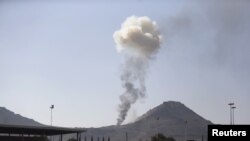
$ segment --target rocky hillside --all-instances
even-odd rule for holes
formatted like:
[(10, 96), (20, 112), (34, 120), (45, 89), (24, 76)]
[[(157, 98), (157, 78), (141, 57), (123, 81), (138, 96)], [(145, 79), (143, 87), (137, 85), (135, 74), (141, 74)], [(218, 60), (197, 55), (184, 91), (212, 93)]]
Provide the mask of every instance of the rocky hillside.
[(119, 126), (112, 126), (100, 128), (96, 128), (88, 129), (88, 131), (85, 135), (88, 141), (92, 135), (94, 137), (94, 141), (98, 141), (99, 136), (100, 140), (104, 137), (106, 138), (110, 137), (114, 141), (126, 141), (126, 132), (128, 137), (128, 141), (150, 140), (150, 137), (157, 133), (162, 133), (166, 136), (174, 137), (178, 141), (184, 140), (185, 130), (186, 128), (187, 139), (194, 139), (198, 141), (203, 139), (206, 140), (207, 129), (207, 125), (212, 123), (200, 116), (180, 102), (170, 101), (162, 104), (150, 110), (142, 116), (138, 118), (136, 122), (130, 124)]

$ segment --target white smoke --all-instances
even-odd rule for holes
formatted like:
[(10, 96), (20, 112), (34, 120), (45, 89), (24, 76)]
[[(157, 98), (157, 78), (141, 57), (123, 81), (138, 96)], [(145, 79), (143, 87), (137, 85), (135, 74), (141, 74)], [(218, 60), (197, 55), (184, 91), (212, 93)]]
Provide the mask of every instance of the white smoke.
[(146, 71), (148, 66), (149, 60), (153, 58), (153, 57), (157, 52), (160, 46), (161, 37), (157, 29), (156, 22), (147, 17), (141, 17), (131, 16), (126, 19), (122, 25), (120, 30), (114, 32), (113, 37), (116, 44), (117, 51), (125, 56), (125, 61), (123, 65), (123, 68), (121, 76), (122, 85), (125, 91), (120, 97), (121, 103), (119, 106), (119, 115), (117, 121), (117, 125), (120, 125), (124, 121), (131, 106), (133, 104), (137, 101), (138, 98), (143, 98), (146, 94), (145, 79)]

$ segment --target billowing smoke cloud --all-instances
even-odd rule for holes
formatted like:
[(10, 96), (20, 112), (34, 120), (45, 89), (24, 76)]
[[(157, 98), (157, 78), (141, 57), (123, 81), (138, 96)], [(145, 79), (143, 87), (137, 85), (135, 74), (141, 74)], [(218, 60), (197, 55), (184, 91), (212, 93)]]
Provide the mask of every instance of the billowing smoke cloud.
[(131, 106), (133, 104), (137, 101), (138, 98), (143, 98), (146, 94), (145, 79), (146, 71), (148, 67), (149, 60), (152, 59), (159, 49), (160, 47), (160, 43), (161, 37), (158, 31), (157, 32), (157, 27), (156, 22), (152, 21), (149, 17), (141, 17), (131, 16), (126, 19), (122, 25), (120, 30), (114, 32), (113, 37), (116, 44), (117, 51), (125, 56), (125, 63), (124, 61), (121, 77), (122, 85), (125, 91), (120, 97), (121, 104), (119, 106), (119, 115), (117, 121), (117, 125), (120, 125), (124, 121)]

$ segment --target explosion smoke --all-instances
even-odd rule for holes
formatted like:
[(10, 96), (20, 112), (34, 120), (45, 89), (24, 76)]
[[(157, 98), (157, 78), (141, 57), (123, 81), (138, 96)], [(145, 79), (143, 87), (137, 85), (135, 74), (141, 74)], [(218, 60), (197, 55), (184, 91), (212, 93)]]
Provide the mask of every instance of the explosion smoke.
[(145, 78), (146, 72), (148, 65), (149, 61), (157, 52), (160, 47), (160, 43), (161, 37), (158, 31), (157, 32), (157, 27), (156, 22), (152, 21), (149, 17), (141, 17), (131, 16), (126, 19), (122, 25), (120, 30), (114, 32), (113, 37), (116, 44), (117, 51), (125, 56), (125, 61), (122, 72), (121, 77), (122, 85), (125, 89), (125, 91), (120, 97), (121, 104), (119, 106), (119, 116), (117, 120), (117, 125), (121, 125), (123, 121), (124, 121), (131, 106), (133, 104), (137, 101), (138, 98), (142, 98), (146, 96)]

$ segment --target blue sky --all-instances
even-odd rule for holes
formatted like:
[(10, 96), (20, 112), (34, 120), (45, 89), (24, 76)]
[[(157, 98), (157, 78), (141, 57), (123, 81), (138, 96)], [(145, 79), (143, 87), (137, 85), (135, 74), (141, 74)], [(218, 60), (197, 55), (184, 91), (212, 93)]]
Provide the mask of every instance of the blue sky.
[(250, 95), (250, 57), (249, 40), (250, 30), (248, 26), (250, 22), (248, 7), (250, 3), (245, 1), (229, 2), (222, 1), (219, 3), (213, 2), (181, 1), (176, 2), (171, 0), (154, 2), (146, 1), (109, 1), (105, 2), (95, 1), (55, 1), (51, 2), (47, 1), (31, 1), (27, 0), (22, 2), (14, 1), (0, 1), (0, 105), (22, 115), (36, 120), (45, 124), (50, 124), (50, 105), (54, 104), (53, 124), (59, 126), (97, 127), (115, 124), (118, 113), (119, 96), (123, 91), (120, 80), (121, 66), (123, 59), (121, 55), (117, 53), (112, 36), (114, 32), (120, 28), (122, 22), (130, 15), (147, 16), (156, 21), (163, 36), (163, 42), (160, 50), (155, 59), (151, 61), (146, 80), (147, 90), (147, 97), (133, 105), (126, 122), (132, 121), (136, 117), (141, 115), (151, 108), (160, 104), (164, 101), (172, 100), (181, 102), (205, 118), (215, 123), (229, 123), (229, 108), (227, 104), (232, 101), (236, 103), (235, 123), (250, 123), (249, 103)]

